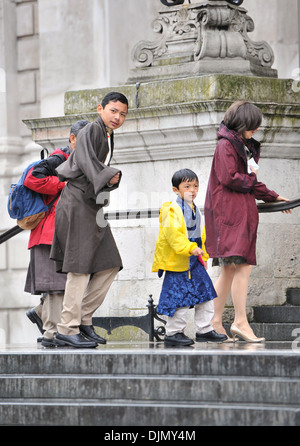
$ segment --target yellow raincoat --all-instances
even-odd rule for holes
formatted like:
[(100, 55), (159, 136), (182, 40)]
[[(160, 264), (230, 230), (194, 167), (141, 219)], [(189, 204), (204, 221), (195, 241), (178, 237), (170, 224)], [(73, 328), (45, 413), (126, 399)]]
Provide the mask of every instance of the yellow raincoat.
[[(152, 269), (153, 273), (159, 270), (181, 272), (189, 270), (189, 258), (192, 254), (192, 251), (198, 246), (197, 243), (188, 241), (187, 229), (183, 214), (181, 209), (176, 202), (164, 202), (161, 208), (159, 217), (160, 225), (158, 238), (156, 244)], [(201, 229), (202, 249), (205, 254), (201, 256), (204, 261), (207, 261), (209, 257), (206, 251), (205, 245), (206, 235), (204, 225)]]

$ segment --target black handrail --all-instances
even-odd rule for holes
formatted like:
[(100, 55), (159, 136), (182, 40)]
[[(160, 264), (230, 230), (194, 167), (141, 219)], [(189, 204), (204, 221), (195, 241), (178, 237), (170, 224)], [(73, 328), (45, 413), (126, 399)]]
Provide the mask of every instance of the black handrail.
[(292, 209), (297, 207), (300, 206), (300, 197), (296, 197), (298, 198), (293, 199), (288, 202), (284, 201), (275, 202), (267, 203), (259, 203), (257, 204), (258, 212), (261, 213), (266, 213), (283, 211)]
[(19, 233), (23, 231), (24, 230), (17, 225), (15, 226), (9, 230), (0, 235), (0, 244), (1, 244), (13, 237)]
[[(113, 211), (108, 212), (104, 214), (104, 218), (108, 220), (140, 219), (145, 218), (157, 218), (159, 215), (160, 209), (146, 209), (142, 210), (135, 210)], [(267, 213), (278, 212), (287, 210), (295, 208), (300, 206), (300, 197), (297, 197), (287, 202), (285, 201), (266, 203), (257, 203), (258, 213)], [(24, 230), (17, 225), (0, 235), (0, 245)]]

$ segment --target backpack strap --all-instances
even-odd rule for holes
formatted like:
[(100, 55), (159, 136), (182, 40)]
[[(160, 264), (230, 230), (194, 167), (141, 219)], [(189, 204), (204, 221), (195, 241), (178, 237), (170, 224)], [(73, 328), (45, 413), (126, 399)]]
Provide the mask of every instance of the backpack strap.
[(52, 156), (56, 156), (60, 158), (62, 162), (66, 161), (68, 159), (61, 153), (56, 153)]
[(51, 203), (47, 204), (49, 212), (50, 211), (51, 213), (54, 204), (55, 202), (59, 197), (61, 193), (60, 191), (50, 202)]
[[(40, 153), (40, 156), (43, 161), (44, 159), (49, 157), (49, 152), (47, 148), (43, 148)], [(46, 152), (47, 156), (45, 158), (45, 154)]]

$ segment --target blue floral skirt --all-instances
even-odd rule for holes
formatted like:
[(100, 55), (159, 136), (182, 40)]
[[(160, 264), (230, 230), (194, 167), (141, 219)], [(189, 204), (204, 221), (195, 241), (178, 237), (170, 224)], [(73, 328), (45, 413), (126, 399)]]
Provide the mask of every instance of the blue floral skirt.
[(217, 294), (210, 278), (203, 265), (198, 260), (197, 256), (190, 256), (190, 271), (176, 272), (166, 271), (156, 313), (173, 317), (174, 314), (177, 308), (190, 307), (213, 299), (217, 297)]

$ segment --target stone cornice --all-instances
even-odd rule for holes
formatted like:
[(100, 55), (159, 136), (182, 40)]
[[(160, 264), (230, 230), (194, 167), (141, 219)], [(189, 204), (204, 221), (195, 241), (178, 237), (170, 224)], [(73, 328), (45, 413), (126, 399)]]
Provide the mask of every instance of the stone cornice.
[(100, 89), (73, 91), (65, 92), (65, 115), (93, 113), (101, 100), (109, 91), (116, 91), (121, 92), (127, 96), (129, 103), (129, 110), (136, 109), (136, 99), (138, 95), (139, 109), (166, 106), (173, 107), (178, 104), (191, 104), (212, 101), (220, 101), (233, 102), (237, 100), (248, 100), (260, 104), (279, 104), (299, 106), (300, 100), (299, 88), (295, 88), (295, 81), (291, 79), (277, 79), (262, 77), (252, 77), (221, 74), (198, 76), (186, 78), (139, 83), (138, 88), (136, 84)]
[[(293, 159), (300, 159), (300, 144), (299, 140), (300, 124), (300, 94), (294, 87), (293, 80), (287, 79), (257, 78), (241, 76), (219, 75), (211, 75), (184, 79), (168, 80), (141, 84), (137, 90), (135, 85), (127, 85), (113, 88), (67, 92), (65, 96), (65, 116), (24, 120), (25, 124), (32, 130), (34, 142), (50, 148), (60, 147), (68, 141), (70, 126), (78, 119), (94, 120), (97, 116), (95, 112), (98, 102), (108, 92), (113, 90), (125, 93), (129, 101), (129, 113), (124, 125), (116, 131), (116, 147), (114, 155), (114, 163), (124, 163), (150, 161), (212, 155), (216, 144), (216, 131), (229, 105), (236, 100), (248, 100), (257, 104), (264, 114), (261, 136), (263, 147), (263, 156)], [(136, 107), (136, 95), (138, 91), (139, 108)]]
[[(155, 109), (132, 110), (124, 124), (120, 129), (116, 131), (115, 138), (116, 146), (113, 161), (117, 163), (129, 163), (183, 158), (212, 156), (216, 145), (216, 132), (228, 104), (224, 102), (210, 102), (208, 103), (186, 105), (182, 107), (176, 107), (176, 111), (171, 112), (170, 107), (160, 107), (159, 110)], [(293, 117), (289, 119), (285, 113), (285, 109), (278, 110), (278, 106), (271, 107), (269, 103), (268, 108), (268, 116), (265, 116), (261, 131), (261, 139), (263, 146), (262, 157), (300, 159), (300, 149), (299, 136), (300, 128), (299, 113), (297, 118)], [(65, 144), (68, 138), (70, 125), (78, 119), (85, 119), (94, 120), (97, 114), (86, 114), (63, 117), (35, 120), (27, 120), (26, 124), (32, 129), (34, 142), (53, 149)]]

